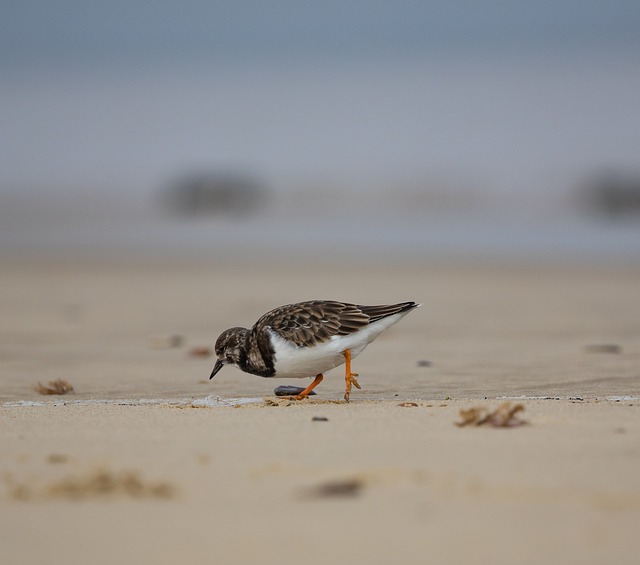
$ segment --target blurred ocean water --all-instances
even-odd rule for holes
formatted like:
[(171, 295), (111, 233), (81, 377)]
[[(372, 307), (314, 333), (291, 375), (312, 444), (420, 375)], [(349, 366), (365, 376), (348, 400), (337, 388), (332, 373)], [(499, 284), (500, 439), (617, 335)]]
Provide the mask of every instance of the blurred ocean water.
[(104, 205), (91, 209), (70, 199), (67, 207), (53, 211), (12, 215), (10, 209), (0, 210), (0, 256), (76, 254), (95, 257), (148, 257), (157, 259), (248, 260), (346, 260), (383, 262), (397, 260), (447, 260), (584, 261), (640, 265), (640, 221), (615, 221), (563, 211), (530, 213), (526, 210), (476, 210), (439, 213), (425, 208), (382, 210), (359, 207), (353, 199), (336, 199), (335, 208), (308, 205), (304, 199), (292, 199), (286, 195), (263, 211), (245, 216), (191, 216), (173, 215), (156, 208), (128, 206), (125, 199), (118, 206)]
[[(612, 259), (637, 262), (640, 255), (638, 211), (611, 217), (586, 208), (579, 192), (606, 172), (640, 179), (640, 9), (635, 2), (562, 2), (463, 4), (455, 11), (446, 3), (328, 3), (314, 8), (276, 3), (267, 10), (258, 1), (239, 4), (148, 2), (140, 0), (121, 6), (65, 2), (6, 6), (0, 25), (0, 254), (50, 251), (127, 253), (287, 255), (301, 253), (431, 256)], [(264, 204), (250, 214), (175, 216), (158, 202), (164, 190), (190, 175), (230, 175), (254, 177), (265, 192)]]

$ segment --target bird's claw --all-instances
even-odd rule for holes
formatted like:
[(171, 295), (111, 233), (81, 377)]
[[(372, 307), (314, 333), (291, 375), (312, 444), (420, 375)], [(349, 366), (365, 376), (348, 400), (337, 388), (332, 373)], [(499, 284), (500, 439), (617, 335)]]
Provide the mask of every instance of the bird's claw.
[(359, 375), (356, 373), (349, 373), (346, 379), (347, 383), (347, 388), (344, 397), (345, 401), (349, 402), (350, 393), (352, 384), (358, 389), (362, 389), (360, 385), (356, 378)]

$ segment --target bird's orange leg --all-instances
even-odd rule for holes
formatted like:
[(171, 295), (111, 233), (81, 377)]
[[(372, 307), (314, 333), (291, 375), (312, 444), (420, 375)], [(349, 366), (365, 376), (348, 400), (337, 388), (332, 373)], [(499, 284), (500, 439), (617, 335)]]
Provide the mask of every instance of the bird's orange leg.
[(290, 400), (301, 400), (307, 397), (312, 390), (323, 380), (323, 374), (318, 374), (315, 378), (313, 382), (304, 390), (297, 395), (289, 397)]
[(351, 353), (349, 349), (346, 349), (343, 353), (346, 361), (345, 370), (345, 376), (346, 388), (344, 398), (348, 403), (352, 385), (359, 389), (362, 389), (355, 377), (359, 374), (351, 372)]

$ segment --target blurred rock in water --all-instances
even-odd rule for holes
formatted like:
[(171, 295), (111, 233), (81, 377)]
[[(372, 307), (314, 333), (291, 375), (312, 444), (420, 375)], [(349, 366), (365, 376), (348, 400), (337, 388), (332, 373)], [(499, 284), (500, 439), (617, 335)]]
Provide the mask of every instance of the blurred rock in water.
[(640, 173), (633, 174), (613, 171), (609, 171), (598, 175), (585, 185), (579, 193), (581, 203), (594, 213), (616, 219), (632, 217), (640, 221)]
[(221, 215), (244, 215), (254, 213), (265, 206), (267, 198), (267, 190), (264, 184), (247, 175), (234, 173), (199, 173), (186, 176), (171, 184), (162, 194), (162, 203), (165, 208), (172, 213), (188, 216)]

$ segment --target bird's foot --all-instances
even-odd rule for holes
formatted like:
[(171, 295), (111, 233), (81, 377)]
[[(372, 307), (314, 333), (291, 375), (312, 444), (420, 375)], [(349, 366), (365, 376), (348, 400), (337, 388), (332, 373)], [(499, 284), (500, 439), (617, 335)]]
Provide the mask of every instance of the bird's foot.
[(289, 400), (303, 400), (308, 397), (308, 396), (317, 385), (323, 380), (323, 374), (318, 374), (315, 378), (313, 382), (305, 389), (301, 392), (299, 394), (286, 397), (283, 397)]
[(345, 401), (349, 402), (350, 393), (353, 384), (357, 389), (362, 389), (356, 378), (359, 374), (351, 372), (351, 351), (347, 348), (343, 353), (345, 360), (346, 365), (345, 368), (345, 376), (346, 388), (344, 397)]
[(352, 386), (353, 384), (357, 389), (361, 389), (360, 385), (356, 378), (358, 376), (358, 373), (349, 373), (345, 376), (346, 384), (346, 388), (344, 398), (348, 403)]

